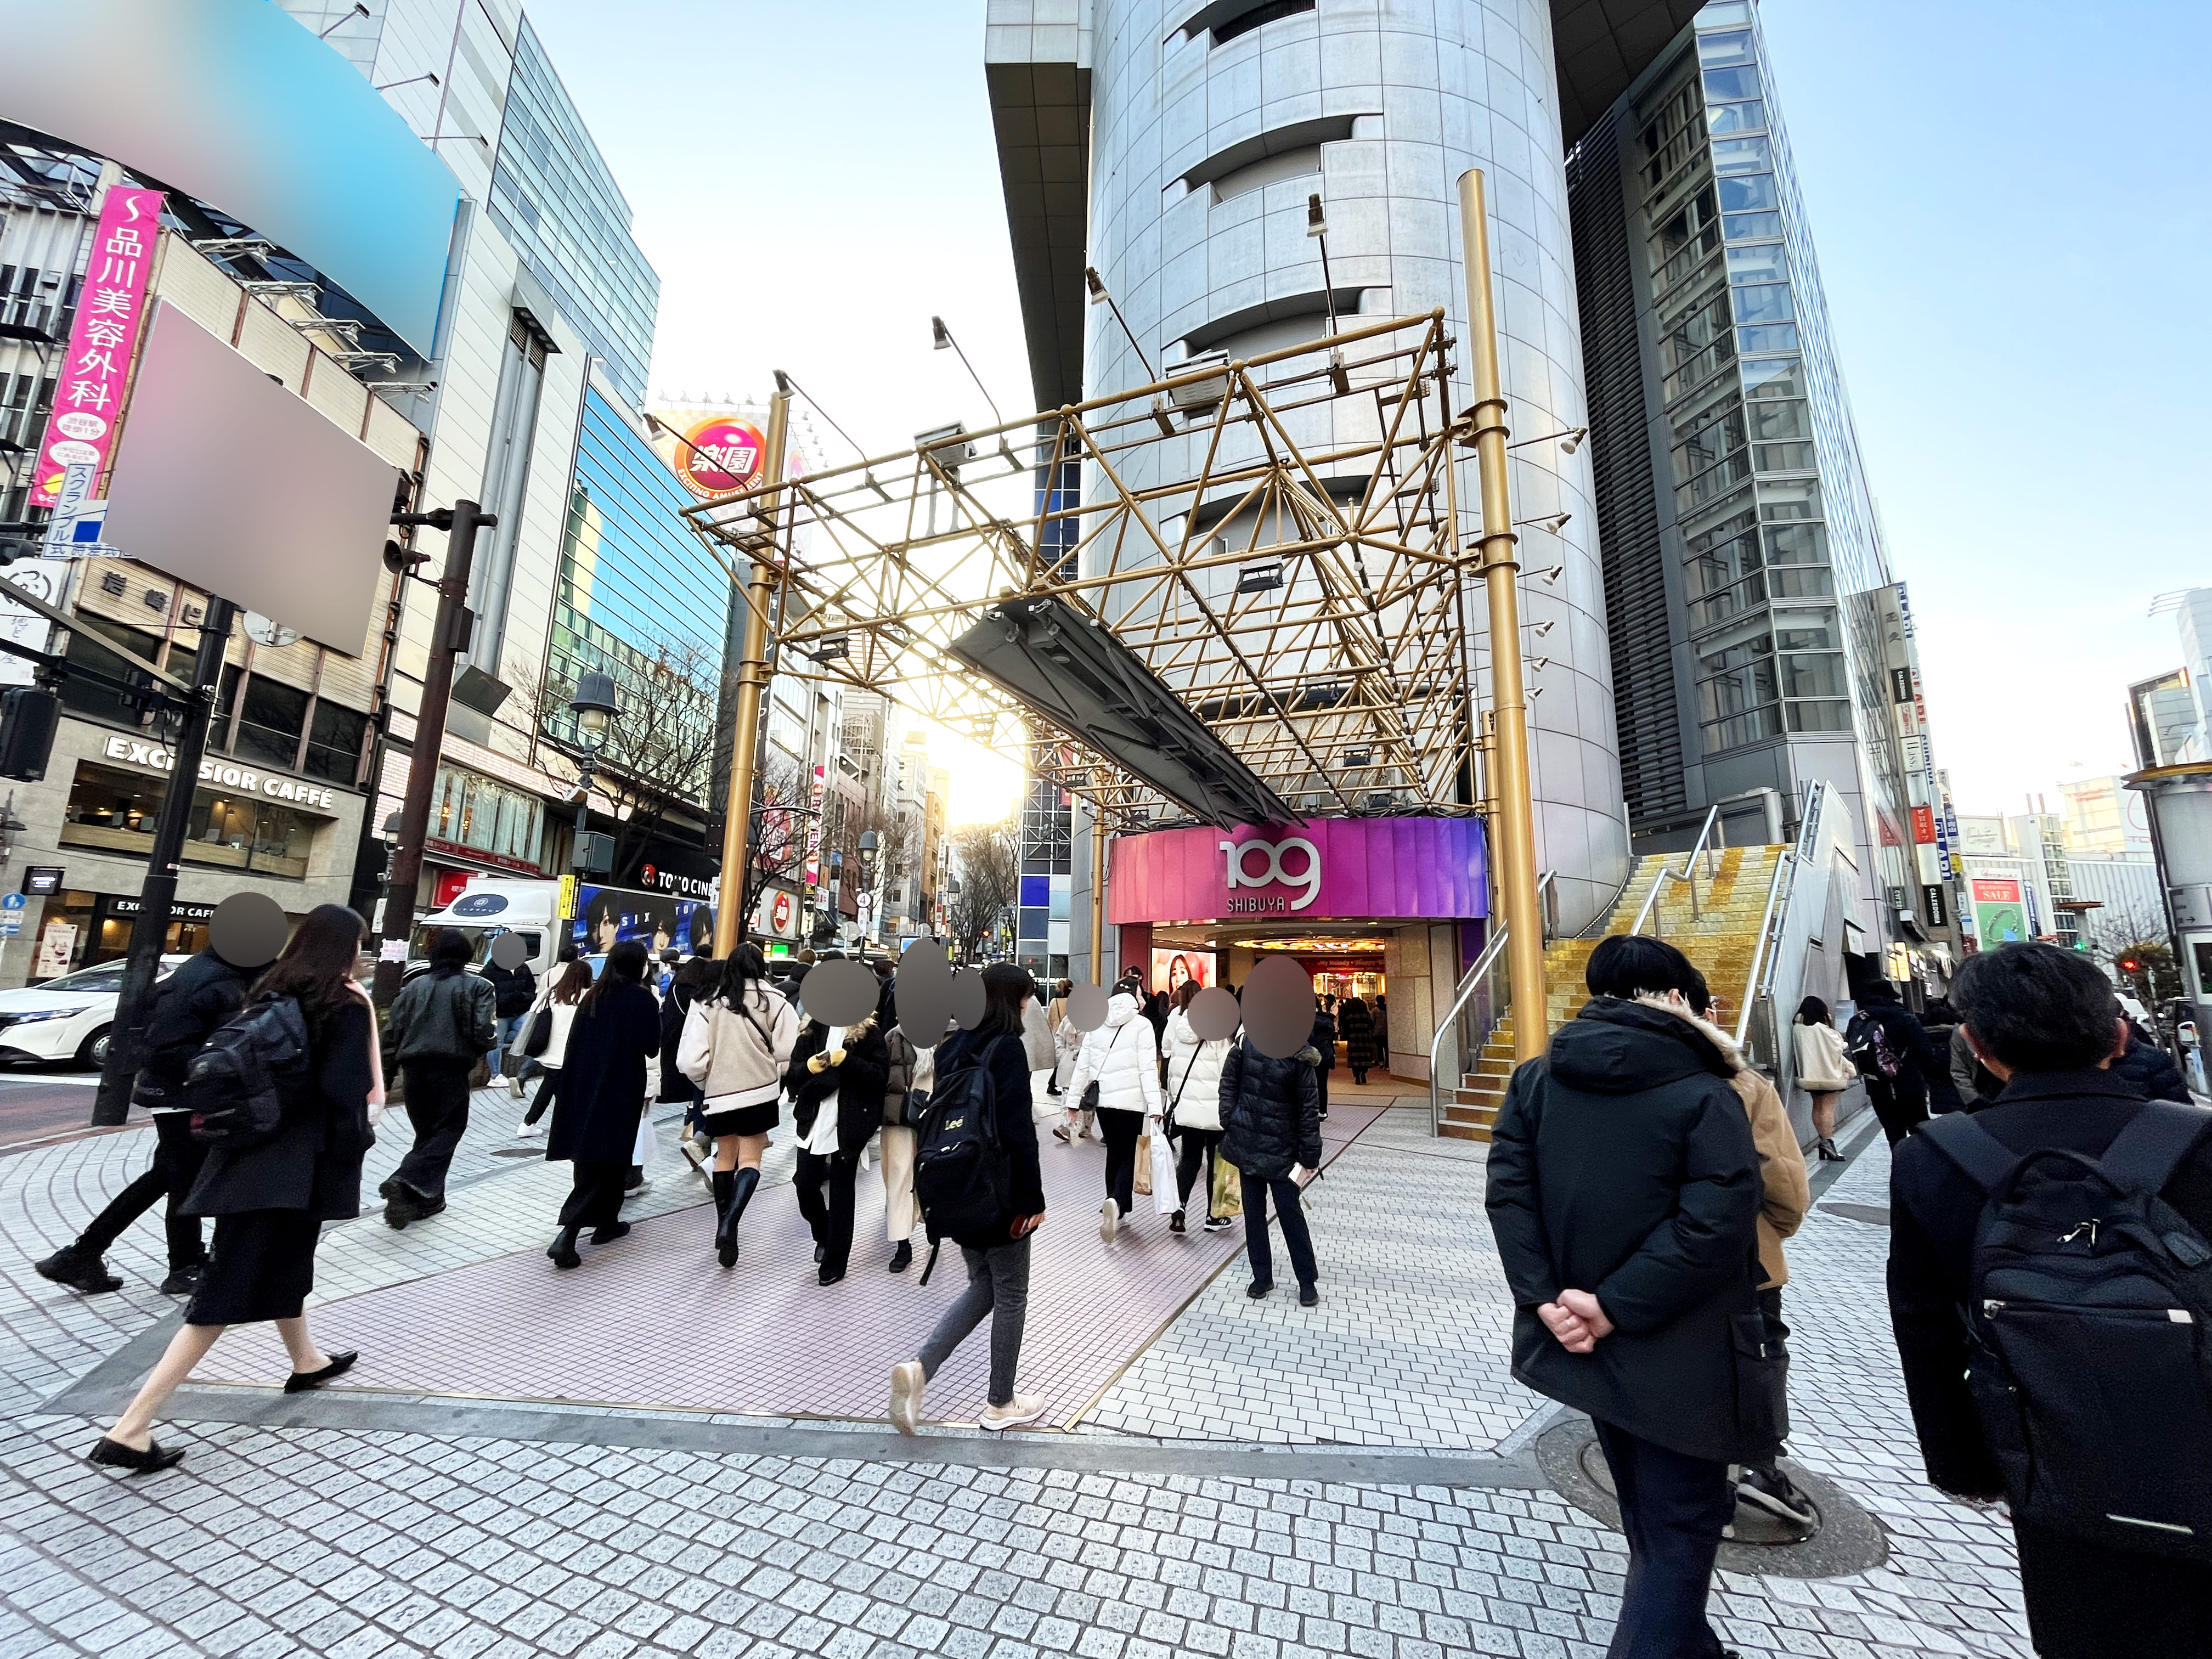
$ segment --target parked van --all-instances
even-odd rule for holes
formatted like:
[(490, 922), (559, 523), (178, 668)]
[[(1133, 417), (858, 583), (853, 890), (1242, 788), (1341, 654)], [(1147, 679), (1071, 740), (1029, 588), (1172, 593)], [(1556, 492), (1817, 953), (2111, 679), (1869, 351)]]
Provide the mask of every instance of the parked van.
[(561, 945), (573, 942), (596, 974), (607, 952), (617, 943), (635, 939), (656, 955), (672, 947), (688, 956), (712, 950), (713, 908), (706, 902), (591, 884), (578, 886), (576, 915), (565, 922), (558, 917), (560, 882), (477, 875), (445, 908), (422, 918), (416, 926), (405, 971), (410, 977), (427, 967), (434, 935), (450, 927), (471, 940), (472, 967), (488, 961), (493, 941), (504, 933), (518, 933), (525, 943), (529, 967), (541, 982), (557, 962)]

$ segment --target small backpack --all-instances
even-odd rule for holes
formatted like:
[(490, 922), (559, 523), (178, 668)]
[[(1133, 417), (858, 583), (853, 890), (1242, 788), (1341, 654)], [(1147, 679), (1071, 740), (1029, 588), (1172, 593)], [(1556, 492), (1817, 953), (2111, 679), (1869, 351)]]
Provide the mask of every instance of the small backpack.
[(1865, 1010), (1855, 1012), (1845, 1032), (1845, 1053), (1862, 1077), (1875, 1077), (1892, 1081), (1900, 1073), (1903, 1062), (1885, 1026)]
[(304, 1013), (296, 998), (278, 995), (250, 1004), (215, 1031), (185, 1069), (183, 1103), (191, 1114), (189, 1130), (194, 1140), (210, 1148), (246, 1150), (273, 1139), (283, 1124), (284, 1091), (305, 1078), (309, 1069), (309, 1040)]
[(938, 1087), (925, 1098), (910, 1093), (908, 1113), (917, 1131), (914, 1190), (933, 1245), (948, 1237), (985, 1233), (1006, 1224), (1012, 1213), (1011, 1170), (998, 1126), (995, 1086), (985, 1063), (992, 1045), (985, 1044), (956, 1070), (938, 1079)]
[(2106, 1547), (2212, 1564), (2212, 1245), (2157, 1194), (2212, 1121), (2202, 1109), (2153, 1100), (2140, 1107), (2100, 1159), (2053, 1148), (2017, 1156), (1967, 1113), (1943, 1114), (1918, 1129), (1988, 1194), (1977, 1229), (1970, 1281), (1968, 1384), (2015, 1514), (2064, 1535)]

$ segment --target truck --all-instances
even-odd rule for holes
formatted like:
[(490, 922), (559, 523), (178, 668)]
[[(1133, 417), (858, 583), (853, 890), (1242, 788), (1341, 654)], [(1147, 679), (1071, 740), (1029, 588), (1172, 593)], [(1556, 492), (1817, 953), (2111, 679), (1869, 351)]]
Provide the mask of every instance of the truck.
[(528, 967), (541, 982), (558, 962), (561, 946), (572, 943), (596, 975), (614, 945), (632, 939), (645, 945), (655, 957), (672, 947), (685, 956), (712, 953), (714, 909), (708, 902), (585, 883), (576, 888), (575, 915), (566, 921), (560, 917), (560, 881), (476, 875), (445, 908), (419, 920), (410, 943), (405, 975), (410, 977), (428, 967), (433, 939), (446, 928), (458, 931), (471, 942), (472, 968), (488, 961), (493, 941), (504, 933), (519, 933), (526, 945)]

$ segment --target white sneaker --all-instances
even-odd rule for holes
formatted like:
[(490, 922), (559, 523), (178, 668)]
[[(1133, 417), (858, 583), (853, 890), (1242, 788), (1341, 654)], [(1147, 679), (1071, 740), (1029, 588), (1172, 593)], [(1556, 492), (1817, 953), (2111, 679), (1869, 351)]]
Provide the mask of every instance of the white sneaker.
[(896, 1364), (892, 1369), (889, 1419), (902, 1434), (911, 1436), (917, 1434), (919, 1415), (926, 1380), (921, 1362), (915, 1360)]
[(989, 1406), (982, 1413), (981, 1422), (984, 1428), (1002, 1431), (1021, 1427), (1036, 1422), (1046, 1413), (1047, 1407), (1042, 1397), (1017, 1395), (1004, 1406)]
[(537, 1123), (526, 1121), (519, 1124), (515, 1133), (516, 1138), (532, 1138), (543, 1136), (546, 1132), (546, 1120), (541, 1118)]
[(495, 1073), (487, 1079), (487, 1087), (493, 1087), (503, 1085), (507, 1080), (501, 1073)]
[(1117, 1236), (1120, 1226), (1120, 1217), (1117, 1204), (1109, 1197), (1102, 1204), (1100, 1231), (1101, 1240), (1110, 1244)]

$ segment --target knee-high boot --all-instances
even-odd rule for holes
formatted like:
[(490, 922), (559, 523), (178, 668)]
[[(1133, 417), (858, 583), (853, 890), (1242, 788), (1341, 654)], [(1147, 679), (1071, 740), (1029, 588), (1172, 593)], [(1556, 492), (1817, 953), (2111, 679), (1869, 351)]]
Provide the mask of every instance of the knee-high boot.
[(715, 1182), (719, 1216), (716, 1243), (720, 1264), (726, 1268), (734, 1265), (739, 1252), (738, 1225), (743, 1213), (760, 1181), (760, 1171), (756, 1168), (744, 1168), (728, 1172), (716, 1171)]

